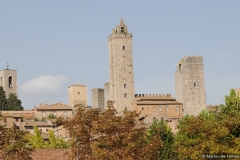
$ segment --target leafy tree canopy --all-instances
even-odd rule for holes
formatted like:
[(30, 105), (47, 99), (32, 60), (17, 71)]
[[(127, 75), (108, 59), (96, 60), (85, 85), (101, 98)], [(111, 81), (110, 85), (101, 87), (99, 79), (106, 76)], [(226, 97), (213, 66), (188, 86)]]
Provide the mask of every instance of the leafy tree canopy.
[(21, 100), (19, 100), (17, 96), (15, 94), (11, 93), (10, 92), (8, 99), (7, 100), (8, 110), (17, 111), (23, 110), (24, 109), (21, 104), (22, 103)]

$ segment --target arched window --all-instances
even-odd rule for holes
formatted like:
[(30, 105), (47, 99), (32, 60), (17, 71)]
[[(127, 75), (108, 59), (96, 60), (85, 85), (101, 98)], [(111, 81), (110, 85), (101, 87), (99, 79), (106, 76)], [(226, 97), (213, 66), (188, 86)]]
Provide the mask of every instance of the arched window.
[(126, 88), (126, 86), (128, 85), (124, 84), (124, 88)]
[(12, 88), (12, 77), (10, 75), (8, 79), (9, 84), (9, 88)]
[(179, 64), (179, 71), (181, 71), (181, 64)]
[(115, 30), (115, 33), (117, 33), (117, 30)]
[(121, 27), (121, 33), (124, 33), (124, 27)]
[(46, 115), (46, 113), (44, 112), (42, 112), (42, 116), (45, 117)]

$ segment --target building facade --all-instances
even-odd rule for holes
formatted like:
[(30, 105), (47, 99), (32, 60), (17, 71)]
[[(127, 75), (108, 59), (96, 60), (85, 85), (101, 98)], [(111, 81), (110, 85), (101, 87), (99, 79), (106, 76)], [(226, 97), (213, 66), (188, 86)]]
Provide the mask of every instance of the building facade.
[(184, 115), (192, 115), (196, 116), (197, 115), (204, 109), (206, 109), (206, 96), (205, 92), (204, 75), (203, 57), (201, 56), (185, 56), (177, 65), (177, 71), (175, 71), (175, 84), (176, 96), (176, 100), (182, 103), (183, 103)]
[(128, 29), (124, 22), (121, 18), (120, 23), (117, 27), (112, 30), (112, 34), (108, 37), (109, 57), (110, 71), (110, 83), (109, 90), (110, 88), (109, 100), (113, 100), (115, 101), (114, 106), (117, 110), (119, 112), (123, 111), (125, 108), (129, 110), (133, 110), (134, 94), (134, 75), (133, 64), (132, 41), (132, 34), (128, 33)]
[(98, 108), (102, 110), (104, 109), (104, 89), (100, 88), (95, 88), (91, 90), (91, 96), (92, 104), (92, 108)]

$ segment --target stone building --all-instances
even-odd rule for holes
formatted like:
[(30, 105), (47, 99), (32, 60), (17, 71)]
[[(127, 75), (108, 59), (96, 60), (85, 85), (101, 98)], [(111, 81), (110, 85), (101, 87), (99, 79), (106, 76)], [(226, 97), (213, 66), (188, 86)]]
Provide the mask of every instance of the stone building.
[(122, 20), (121, 18), (120, 23), (117, 27), (112, 30), (112, 34), (108, 37), (109, 57), (110, 69), (110, 88), (109, 86), (110, 92), (110, 100), (114, 100), (115, 101), (114, 106), (119, 112), (123, 111), (125, 108), (129, 110), (133, 110), (134, 94), (134, 76), (133, 65), (132, 42), (132, 34), (128, 32), (128, 28), (124, 23), (123, 18)]
[(204, 74), (203, 57), (201, 56), (185, 56), (177, 65), (177, 71), (175, 71), (175, 82), (176, 96), (176, 100), (182, 103), (183, 103), (184, 115), (198, 115), (202, 110), (206, 108), (206, 98), (204, 80)]
[(0, 71), (0, 86), (2, 86), (6, 94), (7, 99), (9, 95), (11, 93), (13, 93), (17, 95), (17, 72), (16, 70), (12, 70), (7, 68)]
[(36, 107), (35, 105), (34, 109), (34, 113), (36, 118), (40, 119), (45, 118), (49, 118), (49, 115), (56, 117), (61, 117), (61, 116), (65, 118), (72, 118), (73, 116), (73, 108), (67, 105), (65, 105), (60, 102), (55, 104), (50, 105), (46, 104), (42, 105), (40, 102), (40, 105)]
[(104, 108), (108, 107), (107, 106), (107, 103), (109, 99), (110, 101), (110, 84), (109, 83), (105, 83), (104, 86)]
[(87, 105), (87, 86), (85, 85), (80, 84), (76, 84), (74, 85), (70, 85), (72, 86), (68, 87), (68, 98), (69, 106), (74, 107), (74, 105), (78, 104), (82, 104)]
[(175, 132), (177, 128), (178, 120), (182, 118), (183, 116), (183, 107), (182, 103), (179, 102), (169, 94), (135, 94), (135, 98), (134, 109), (138, 112), (136, 113), (140, 113), (140, 118), (142, 118), (142, 121), (147, 124), (150, 125), (156, 120), (162, 120), (167, 121), (170, 127), (172, 128), (173, 132)]
[(93, 108), (98, 108), (102, 110), (104, 109), (104, 89), (100, 88), (95, 88), (91, 90), (92, 107)]

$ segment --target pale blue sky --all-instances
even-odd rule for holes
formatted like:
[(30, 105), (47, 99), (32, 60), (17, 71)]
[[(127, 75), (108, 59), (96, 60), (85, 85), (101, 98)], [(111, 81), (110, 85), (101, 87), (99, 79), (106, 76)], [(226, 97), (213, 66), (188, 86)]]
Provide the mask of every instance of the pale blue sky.
[(18, 93), (25, 109), (30, 109), (42, 102), (50, 104), (60, 101), (67, 104), (67, 90), (69, 85), (80, 83), (88, 86), (88, 100), (91, 105), (91, 88), (103, 88), (104, 84), (109, 81), (109, 67), (107, 38), (111, 33), (113, 28), (118, 25), (122, 16), (129, 30), (133, 35), (133, 51), (135, 86), (135, 93), (148, 94), (165, 94), (170, 93), (175, 96), (174, 72), (178, 61), (184, 57), (194, 55), (203, 56), (205, 73), (205, 84), (207, 99), (207, 104), (223, 104), (224, 96), (229, 93), (230, 88), (240, 88), (240, 71), (239, 67), (240, 53), (240, 0), (215, 0), (187, 1), (144, 1), (140, 0), (136, 1), (123, 0), (119, 1), (102, 0), (88, 1), (67, 1), (57, 0), (25, 1), (0, 1), (0, 69), (6, 68), (6, 63), (9, 62), (10, 68), (18, 70)]

